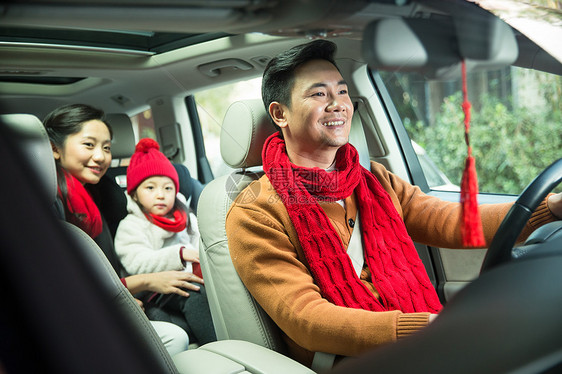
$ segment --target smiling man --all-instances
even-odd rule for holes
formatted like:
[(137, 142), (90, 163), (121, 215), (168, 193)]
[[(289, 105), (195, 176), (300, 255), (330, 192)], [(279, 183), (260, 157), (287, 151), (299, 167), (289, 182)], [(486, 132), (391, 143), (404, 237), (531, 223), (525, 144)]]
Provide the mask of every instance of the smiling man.
[[(271, 60), (265, 70), (262, 85), (262, 98), (271, 118), (280, 131), (267, 139), (263, 151), (264, 176), (247, 188), (260, 192), (253, 202), (237, 199), (227, 215), (226, 228), (231, 256), (236, 270), (249, 291), (283, 332), (292, 357), (307, 365), (311, 364), (313, 352), (317, 351), (352, 357), (378, 345), (394, 341), (427, 326), (442, 307), (412, 241), (439, 247), (458, 248), (462, 247), (459, 226), (461, 208), (459, 203), (445, 202), (430, 196), (391, 173), (378, 163), (371, 162), (371, 171), (361, 167), (356, 149), (347, 142), (354, 110), (345, 82), (334, 61), (335, 43), (319, 40), (292, 48)], [(488, 244), (511, 205), (481, 205), (484, 234)], [(533, 215), (522, 236), (526, 236), (539, 225), (556, 219), (549, 209), (545, 200)], [(555, 211), (559, 208), (559, 195), (552, 195), (548, 205)]]
[(287, 104), (276, 101), (271, 102), (268, 109), (276, 125), (280, 127), (286, 141), (287, 153), (291, 161), (298, 165), (306, 167), (320, 167), (326, 169), (334, 162), (335, 154), (339, 148), (347, 143), (353, 114), (353, 105), (347, 91), (347, 85), (339, 72), (332, 63), (326, 60), (312, 60), (301, 65), (295, 71), (294, 86)]

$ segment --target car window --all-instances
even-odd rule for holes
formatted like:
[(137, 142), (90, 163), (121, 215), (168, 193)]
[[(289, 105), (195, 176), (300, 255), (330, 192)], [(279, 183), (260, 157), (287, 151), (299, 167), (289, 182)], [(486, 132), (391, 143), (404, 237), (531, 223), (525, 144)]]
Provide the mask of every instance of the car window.
[[(562, 145), (562, 102), (562, 80), (560, 76), (514, 67), (491, 71), (468, 73), (467, 80), (469, 101), (472, 105), (470, 139), (476, 163), (480, 191), (489, 193), (518, 194), (546, 167), (559, 158)], [(460, 80), (448, 81), (429, 81), (416, 73), (380, 72), (381, 76), (409, 135), (417, 144), (416, 152), (431, 189), (456, 190), (460, 182), (467, 152), (464, 139), (461, 84)], [(445, 175), (445, 179), (434, 177), (441, 174)]]
[(136, 141), (143, 138), (151, 138), (157, 140), (154, 121), (151, 109), (147, 109), (140, 112), (135, 115), (131, 116), (131, 120), (136, 139)]
[(205, 144), (205, 151), (215, 178), (229, 173), (233, 170), (225, 164), (220, 154), (220, 134), (223, 118), (229, 106), (236, 101), (250, 99), (257, 99), (261, 98), (261, 77), (253, 79), (216, 87), (196, 93), (195, 98)]

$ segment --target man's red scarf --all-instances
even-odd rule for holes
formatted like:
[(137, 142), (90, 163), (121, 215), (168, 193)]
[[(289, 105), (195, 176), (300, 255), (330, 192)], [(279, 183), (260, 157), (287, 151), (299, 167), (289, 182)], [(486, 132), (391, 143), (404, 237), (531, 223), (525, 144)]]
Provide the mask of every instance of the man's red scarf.
[[(69, 173), (64, 171), (67, 193), (65, 204), (69, 213), (66, 218), (71, 223), (79, 227), (91, 237), (96, 238), (102, 231), (103, 225), (100, 211), (89, 193), (77, 179)], [(62, 193), (59, 187), (58, 193), (62, 200)]]
[[(286, 152), (284, 140), (277, 133), (266, 139), (262, 156), (265, 172), (284, 204), (295, 228), (313, 276), (324, 297), (335, 305), (375, 311), (400, 310), (404, 312), (438, 312), (442, 307), (403, 221), (393, 204), (388, 194), (372, 173), (360, 165), (357, 150), (349, 143), (339, 149), (336, 155), (335, 171), (329, 172), (319, 168), (303, 168), (291, 163)], [(365, 260), (371, 274), (373, 282), (380, 296), (380, 302), (358, 278), (339, 236), (317, 201), (338, 201), (348, 197), (355, 191), (358, 201)]]

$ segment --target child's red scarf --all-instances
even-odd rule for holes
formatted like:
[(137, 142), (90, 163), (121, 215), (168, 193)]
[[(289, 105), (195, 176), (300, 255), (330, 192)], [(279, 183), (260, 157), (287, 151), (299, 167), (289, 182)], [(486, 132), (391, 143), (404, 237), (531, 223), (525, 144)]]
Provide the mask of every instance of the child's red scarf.
[(152, 223), (167, 231), (178, 233), (186, 229), (187, 225), (187, 213), (180, 209), (175, 209), (173, 213), (173, 220), (163, 216), (159, 216), (151, 213), (145, 215)]
[[(79, 227), (91, 237), (95, 238), (102, 232), (103, 226), (101, 215), (97, 206), (88, 192), (78, 180), (68, 172), (64, 171), (67, 190), (66, 202), (65, 204), (69, 213), (66, 218), (69, 222)], [(62, 200), (62, 194), (59, 187), (58, 193)]]
[[(151, 213), (145, 215), (152, 223), (161, 228), (165, 230), (177, 233), (181, 232), (187, 228), (187, 213), (180, 209), (175, 209), (173, 213), (173, 220), (162, 216), (155, 215)], [(202, 272), (200, 266), (200, 264), (196, 262), (192, 262), (192, 273), (202, 278)], [(180, 258), (181, 256), (181, 249), (180, 251)]]
[[(264, 171), (285, 205), (295, 228), (313, 276), (325, 298), (336, 305), (375, 311), (400, 310), (404, 312), (438, 312), (442, 307), (402, 219), (395, 208), (388, 194), (371, 172), (360, 166), (356, 149), (349, 143), (339, 149), (336, 155), (335, 171), (330, 172), (317, 168), (303, 168), (292, 164), (287, 155), (284, 141), (277, 133), (267, 138), (263, 151)], [(318, 205), (317, 200), (336, 201), (350, 196), (355, 191), (358, 201), (365, 260), (370, 270), (373, 282), (380, 296), (380, 301), (371, 293), (358, 277), (338, 235), (322, 208)]]

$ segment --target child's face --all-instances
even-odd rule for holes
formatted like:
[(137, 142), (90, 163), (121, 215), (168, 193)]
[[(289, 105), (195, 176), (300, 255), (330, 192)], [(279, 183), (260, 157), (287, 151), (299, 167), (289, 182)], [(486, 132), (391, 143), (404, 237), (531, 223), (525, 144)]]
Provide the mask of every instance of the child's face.
[(154, 176), (146, 179), (138, 186), (135, 194), (134, 199), (143, 206), (146, 211), (155, 215), (164, 216), (170, 212), (174, 206), (176, 195), (176, 191), (175, 186), (171, 178), (164, 176)]

